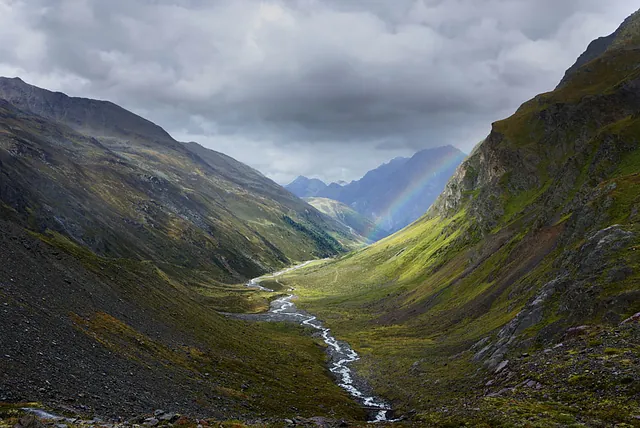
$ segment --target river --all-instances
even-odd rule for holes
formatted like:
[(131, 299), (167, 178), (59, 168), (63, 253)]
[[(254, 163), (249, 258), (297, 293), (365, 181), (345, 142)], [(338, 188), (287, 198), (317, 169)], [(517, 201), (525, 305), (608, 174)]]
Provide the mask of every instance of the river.
[[(326, 327), (314, 316), (298, 309), (292, 300), (296, 297), (291, 294), (272, 301), (268, 312), (261, 314), (237, 314), (236, 317), (247, 320), (264, 321), (292, 321), (317, 330), (327, 346), (327, 352), (329, 356), (329, 369), (336, 377), (338, 385), (344, 389), (364, 407), (372, 412), (370, 422), (390, 422), (391, 406), (382, 399), (371, 394), (371, 388), (361, 379), (356, 376), (349, 365), (359, 359), (358, 355), (349, 344), (343, 341), (338, 341), (332, 334), (330, 329)], [(309, 261), (272, 274), (251, 280), (245, 285), (267, 291), (274, 291), (260, 285), (261, 280), (276, 277), (307, 265), (313, 261)]]

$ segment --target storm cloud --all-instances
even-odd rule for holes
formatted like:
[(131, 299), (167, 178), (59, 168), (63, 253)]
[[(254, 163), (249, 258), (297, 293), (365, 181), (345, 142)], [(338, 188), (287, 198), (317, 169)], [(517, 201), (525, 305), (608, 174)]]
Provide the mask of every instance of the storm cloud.
[(468, 151), (489, 132), (491, 122), (509, 115), (523, 102), (537, 93), (552, 89), (591, 40), (610, 33), (640, 4), (629, 0), (342, 0), (109, 0), (0, 0), (0, 75), (22, 77), (27, 82), (73, 95), (109, 99), (156, 122), (180, 140), (196, 141), (248, 163), (283, 184), (299, 174), (331, 180), (356, 178), (381, 162), (425, 148), (451, 144)]

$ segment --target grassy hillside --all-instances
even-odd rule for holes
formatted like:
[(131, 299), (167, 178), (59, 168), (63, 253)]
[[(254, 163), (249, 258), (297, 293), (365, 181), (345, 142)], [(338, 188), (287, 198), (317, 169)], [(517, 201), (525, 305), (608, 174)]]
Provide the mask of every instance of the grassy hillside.
[(260, 325), (227, 319), (216, 311), (255, 311), (267, 308), (270, 295), (243, 287), (242, 281), (297, 261), (338, 254), (361, 240), (346, 227), (326, 216), (254, 170), (226, 156), (194, 144), (178, 143), (159, 127), (111, 103), (74, 98), (32, 87), (17, 79), (0, 79), (0, 305), (3, 317), (0, 328), (0, 402), (38, 401), (59, 411), (119, 418), (160, 409), (198, 416), (271, 422), (294, 416), (332, 416), (363, 419), (364, 413), (327, 372), (322, 343), (294, 326), (280, 324)]
[(350, 228), (358, 235), (370, 238), (373, 242), (385, 236), (386, 232), (382, 231), (378, 231), (375, 223), (341, 202), (326, 198), (312, 197), (304, 200), (321, 212)]
[(559, 88), (525, 103), (512, 117), (494, 124), (490, 135), (458, 169), (439, 199), (423, 218), (402, 231), (363, 250), (295, 273), (284, 279), (300, 293), (300, 304), (320, 317), (364, 356), (359, 367), (381, 394), (422, 424), (492, 426), (599, 426), (637, 426), (640, 352), (638, 322), (624, 321), (640, 311), (640, 155), (640, 17), (637, 13), (623, 25), (607, 50), (572, 73)]
[[(197, 417), (273, 421), (298, 415), (311, 416), (339, 414), (343, 417), (363, 418), (362, 412), (350, 397), (336, 385), (326, 370), (324, 353), (320, 343), (296, 327), (285, 324), (257, 324), (227, 319), (217, 313), (210, 299), (194, 291), (185, 277), (180, 281), (171, 266), (160, 266), (153, 263), (101, 258), (61, 235), (49, 237), (36, 236), (5, 220), (0, 220), (0, 297), (4, 320), (0, 325), (0, 335), (3, 351), (0, 360), (0, 402), (40, 402), (58, 412), (105, 417), (125, 417), (151, 413), (158, 408)], [(254, 293), (237, 288), (235, 294)]]
[(28, 85), (18, 79), (0, 79), (0, 135), (0, 201), (17, 212), (20, 223), (39, 233), (57, 232), (103, 256), (162, 262), (197, 270), (207, 270), (212, 281), (235, 283), (296, 261), (338, 254), (358, 240), (347, 228), (320, 213), (256, 171), (228, 157), (193, 143), (186, 145), (177, 142), (159, 127), (111, 103), (100, 101), (72, 98)]

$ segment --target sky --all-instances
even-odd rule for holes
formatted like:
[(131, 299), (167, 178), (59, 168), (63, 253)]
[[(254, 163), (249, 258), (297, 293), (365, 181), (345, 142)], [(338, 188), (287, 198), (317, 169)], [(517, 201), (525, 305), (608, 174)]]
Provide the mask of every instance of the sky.
[(194, 141), (245, 162), (283, 185), (300, 174), (329, 181), (357, 179), (369, 170), (397, 156), (407, 156), (422, 149), (450, 144), (468, 152), (489, 133), (492, 122), (508, 116), (522, 103), (537, 94), (553, 89), (591, 40), (612, 33), (625, 18), (640, 7), (640, 0), (193, 0), (0, 0), (0, 75), (21, 78), (31, 84), (77, 96), (110, 100), (159, 124), (180, 141)]

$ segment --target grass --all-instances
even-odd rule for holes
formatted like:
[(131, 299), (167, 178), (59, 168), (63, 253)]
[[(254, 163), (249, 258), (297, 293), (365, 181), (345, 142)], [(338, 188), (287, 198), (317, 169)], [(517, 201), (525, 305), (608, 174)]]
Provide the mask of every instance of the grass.
[[(399, 412), (410, 412), (417, 423), (445, 426), (638, 426), (638, 325), (620, 326), (619, 321), (640, 310), (640, 213), (640, 124), (637, 107), (624, 96), (625, 84), (640, 77), (640, 50), (613, 50), (583, 67), (563, 87), (525, 103), (512, 117), (495, 123), (490, 137), (485, 142), (484, 161), (478, 151), (466, 178), (477, 186), (465, 191), (456, 211), (445, 214), (434, 210), (405, 229), (366, 248), (265, 281), (264, 285), (278, 291), (295, 288), (299, 306), (315, 314), (362, 356), (355, 367), (375, 388), (377, 394), (392, 401)], [(115, 278), (132, 301), (141, 302), (153, 315), (177, 329), (193, 335), (198, 346), (171, 347), (105, 312), (70, 316), (80, 330), (117, 354), (186, 376), (205, 380), (212, 373), (212, 389), (232, 400), (280, 416), (323, 413), (362, 418), (362, 412), (328, 375), (321, 346), (300, 328), (282, 323), (251, 325), (221, 317), (214, 310), (257, 311), (266, 308), (270, 295), (231, 284), (233, 275), (221, 278), (200, 265), (154, 260), (141, 248), (138, 257), (112, 259), (98, 256), (60, 234), (50, 233), (39, 237), (66, 250), (103, 278)], [(209, 220), (216, 233), (205, 239), (179, 216), (162, 222), (163, 234), (175, 241), (191, 242), (207, 254), (238, 238), (248, 248), (269, 248), (268, 254), (256, 250), (257, 266), (275, 266), (310, 255), (337, 252), (342, 244), (335, 230), (325, 233), (303, 214), (290, 216), (271, 206), (247, 204), (241, 193), (229, 191), (202, 196), (204, 205), (227, 204), (238, 216), (212, 216)], [(591, 235), (614, 224), (634, 233), (629, 244), (598, 256), (599, 269), (592, 272), (582, 265)], [(252, 272), (244, 258), (223, 253), (214, 270)], [(475, 355), (484, 345), (509, 364), (499, 373)], [(113, 187), (98, 191), (113, 209), (123, 209)], [(583, 337), (566, 336), (568, 326), (590, 325)], [(178, 169), (178, 161), (146, 153), (157, 161)], [(543, 288), (553, 280), (567, 277), (553, 288)], [(609, 279), (618, 268), (624, 268), (620, 279)], [(500, 350), (501, 340), (510, 346)]]
[(237, 311), (257, 311), (267, 307), (271, 294), (249, 289), (243, 285), (234, 286), (207, 281), (207, 273), (164, 264), (159, 266), (150, 261), (102, 258), (60, 234), (50, 233), (38, 237), (74, 256), (87, 268), (117, 289), (140, 309), (150, 321), (168, 327), (190, 344), (177, 346), (145, 333), (107, 312), (68, 314), (78, 329), (114, 353), (186, 384), (195, 381), (208, 385), (211, 392), (199, 398), (203, 407), (215, 408), (220, 405), (214, 398), (219, 395), (232, 404), (229, 409), (241, 415), (251, 411), (268, 416), (277, 417), (342, 415), (345, 419), (362, 420), (365, 416), (356, 402), (337, 385), (327, 369), (323, 343), (300, 327), (286, 323), (252, 323), (228, 319), (218, 314), (216, 310)]
[[(601, 367), (602, 358), (624, 371), (637, 358), (639, 349), (617, 346), (625, 340), (611, 331), (613, 323), (639, 311), (640, 231), (640, 156), (637, 148), (640, 131), (638, 117), (618, 94), (625, 81), (638, 76), (639, 51), (615, 52), (590, 64), (565, 86), (524, 104), (512, 118), (496, 123), (484, 155), (522, 160), (523, 171), (508, 171), (466, 192), (458, 210), (444, 217), (435, 210), (407, 228), (360, 251), (283, 276), (279, 282), (296, 289), (300, 306), (319, 316), (339, 337), (350, 342), (362, 357), (357, 367), (382, 396), (392, 400), (400, 411), (416, 410), (416, 420), (443, 426), (460, 426), (465, 423), (480, 426), (602, 426), (629, 422), (640, 409), (630, 389), (620, 389), (609, 366)], [(570, 275), (569, 285), (562, 283), (545, 298), (539, 317), (517, 330), (517, 336), (503, 358), (515, 361), (505, 373), (546, 381), (541, 391), (517, 392), (514, 397), (487, 397), (486, 381), (499, 376), (474, 359), (473, 345), (483, 339), (495, 345), (500, 330), (532, 302), (544, 285), (561, 275)], [(605, 256), (598, 278), (590, 277), (579, 269), (582, 247), (592, 233), (617, 223), (635, 234), (632, 244)], [(572, 343), (566, 354), (545, 353), (547, 347), (562, 340), (568, 326), (595, 324), (606, 337), (596, 336), (587, 339), (602, 351), (592, 358), (583, 342)], [(519, 362), (524, 351), (551, 365), (538, 367)], [(629, 273), (622, 280), (608, 280), (610, 271), (627, 265)], [(480, 198), (492, 194), (500, 209), (487, 212)], [(574, 368), (591, 366), (600, 370), (598, 376)], [(522, 174), (535, 174), (536, 180), (522, 181)], [(515, 380), (499, 379), (500, 384), (513, 385)], [(628, 364), (618, 355), (633, 355)], [(598, 403), (606, 399), (611, 411)], [(481, 222), (494, 225), (487, 232)], [(633, 385), (637, 377), (623, 377)], [(480, 176), (476, 165), (470, 175)]]

